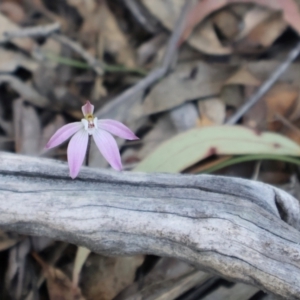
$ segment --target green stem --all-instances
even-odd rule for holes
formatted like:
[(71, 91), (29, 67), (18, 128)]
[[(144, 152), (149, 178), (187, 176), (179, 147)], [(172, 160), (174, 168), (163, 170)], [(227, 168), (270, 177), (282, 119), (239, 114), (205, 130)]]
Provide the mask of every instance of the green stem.
[(88, 139), (87, 152), (86, 150), (85, 165), (88, 166), (89, 166), (90, 148), (91, 144), (91, 135), (89, 135)]
[[(86, 63), (76, 60), (61, 56), (55, 55), (51, 53), (47, 52), (46, 52), (44, 53), (43, 53), (48, 59), (56, 62), (62, 64), (78, 68), (85, 69), (90, 69), (91, 67)], [(124, 66), (120, 65), (112, 65), (104, 63), (103, 64), (103, 68), (105, 72), (116, 73), (135, 73), (140, 75), (143, 76), (147, 75), (147, 72), (145, 70), (132, 68), (128, 68)]]
[(144, 76), (146, 76), (148, 74), (145, 70), (139, 69), (128, 68), (120, 65), (112, 65), (104, 64), (104, 70), (107, 72), (115, 73), (113, 72), (120, 73), (124, 72), (131, 73), (129, 72), (134, 73)]
[(54, 55), (54, 54), (48, 52), (44, 52), (46, 53), (43, 53), (48, 59), (56, 62), (60, 64), (62, 64), (66, 65), (83, 69), (89, 69), (90, 67), (88, 64), (83, 62), (71, 59), (66, 57)]
[(273, 160), (282, 161), (295, 164), (300, 166), (300, 159), (295, 158), (290, 156), (277, 155), (263, 154), (260, 154), (256, 155), (250, 155), (240, 156), (232, 158), (227, 159), (229, 160), (224, 161), (217, 165), (207, 169), (199, 173), (211, 173), (226, 167), (236, 164), (244, 162), (252, 161), (257, 160)]

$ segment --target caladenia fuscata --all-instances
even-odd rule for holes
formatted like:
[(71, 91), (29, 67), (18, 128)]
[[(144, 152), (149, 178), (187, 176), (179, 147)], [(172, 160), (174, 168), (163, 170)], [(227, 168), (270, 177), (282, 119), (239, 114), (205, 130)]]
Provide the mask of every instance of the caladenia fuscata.
[(136, 140), (138, 138), (130, 129), (120, 122), (110, 119), (104, 119), (98, 120), (93, 114), (94, 110), (94, 106), (88, 101), (82, 108), (82, 110), (84, 117), (80, 122), (75, 122), (65, 125), (56, 131), (54, 135), (50, 139), (45, 148), (50, 149), (61, 144), (71, 137), (68, 147), (67, 152), (68, 163), (70, 171), (70, 175), (72, 179), (76, 178), (84, 161), (85, 156), (90, 154), (87, 153), (90, 137), (92, 136), (99, 150), (111, 166), (113, 168), (118, 171), (122, 170), (122, 166), (121, 159), (117, 143), (111, 134), (129, 140)]

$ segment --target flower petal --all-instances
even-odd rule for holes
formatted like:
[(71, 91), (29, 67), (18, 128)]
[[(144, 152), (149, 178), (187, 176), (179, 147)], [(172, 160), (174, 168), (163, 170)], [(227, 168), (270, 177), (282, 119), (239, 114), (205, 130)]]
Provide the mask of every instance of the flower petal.
[(46, 145), (45, 148), (48, 149), (55, 147), (59, 145), (65, 141), (78, 131), (83, 128), (83, 124), (80, 122), (73, 122), (75, 123), (70, 123), (66, 125), (65, 125), (56, 131), (55, 133), (50, 139)]
[(103, 119), (98, 121), (98, 128), (105, 130), (115, 135), (124, 139), (130, 140), (134, 140), (139, 139), (129, 128), (120, 122), (114, 120), (108, 119)]
[(82, 111), (84, 116), (88, 115), (92, 115), (94, 111), (94, 105), (92, 105), (88, 100), (87, 103), (83, 106), (82, 107)]
[(83, 163), (86, 154), (89, 136), (87, 131), (84, 129), (82, 129), (73, 136), (69, 143), (67, 151), (68, 161), (70, 171), (70, 175), (73, 180), (78, 174)]
[(122, 170), (122, 166), (121, 159), (117, 143), (110, 133), (109, 133), (104, 130), (99, 129), (94, 131), (93, 137), (96, 144), (99, 150), (111, 166), (113, 168), (119, 171)]

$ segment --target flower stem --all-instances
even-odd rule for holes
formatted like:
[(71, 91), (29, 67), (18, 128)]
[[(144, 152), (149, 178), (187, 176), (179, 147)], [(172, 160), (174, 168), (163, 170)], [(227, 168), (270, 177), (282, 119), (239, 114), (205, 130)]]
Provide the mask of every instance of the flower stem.
[(85, 165), (88, 166), (89, 166), (89, 159), (90, 153), (91, 139), (91, 135), (89, 135), (87, 149), (86, 156)]

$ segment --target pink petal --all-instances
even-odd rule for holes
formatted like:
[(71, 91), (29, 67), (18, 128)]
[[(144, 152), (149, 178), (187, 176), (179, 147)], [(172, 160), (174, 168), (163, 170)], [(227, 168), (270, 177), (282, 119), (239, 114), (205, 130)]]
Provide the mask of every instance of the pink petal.
[(103, 119), (98, 121), (98, 128), (105, 130), (115, 135), (124, 139), (130, 140), (134, 140), (139, 139), (129, 128), (120, 122), (114, 120), (108, 119)]
[(69, 138), (75, 133), (81, 129), (82, 129), (83, 126), (81, 122), (73, 122), (75, 123), (70, 123), (66, 125), (65, 125), (56, 131), (56, 132), (50, 139), (46, 145), (45, 148), (48, 149), (55, 147), (59, 145), (65, 141)]
[(96, 144), (99, 150), (111, 166), (113, 168), (119, 171), (122, 170), (122, 165), (119, 151), (118, 146), (115, 140), (111, 135), (111, 134), (103, 130), (99, 129), (94, 131), (93, 137)]
[(82, 107), (82, 111), (84, 116), (91, 114), (92, 115), (94, 111), (94, 105), (92, 105), (88, 100), (87, 103), (83, 106)]
[(70, 141), (68, 147), (67, 151), (68, 161), (70, 171), (70, 175), (73, 180), (78, 174), (83, 163), (86, 154), (88, 142), (88, 138), (89, 136), (87, 131), (83, 129), (82, 129), (73, 136)]

